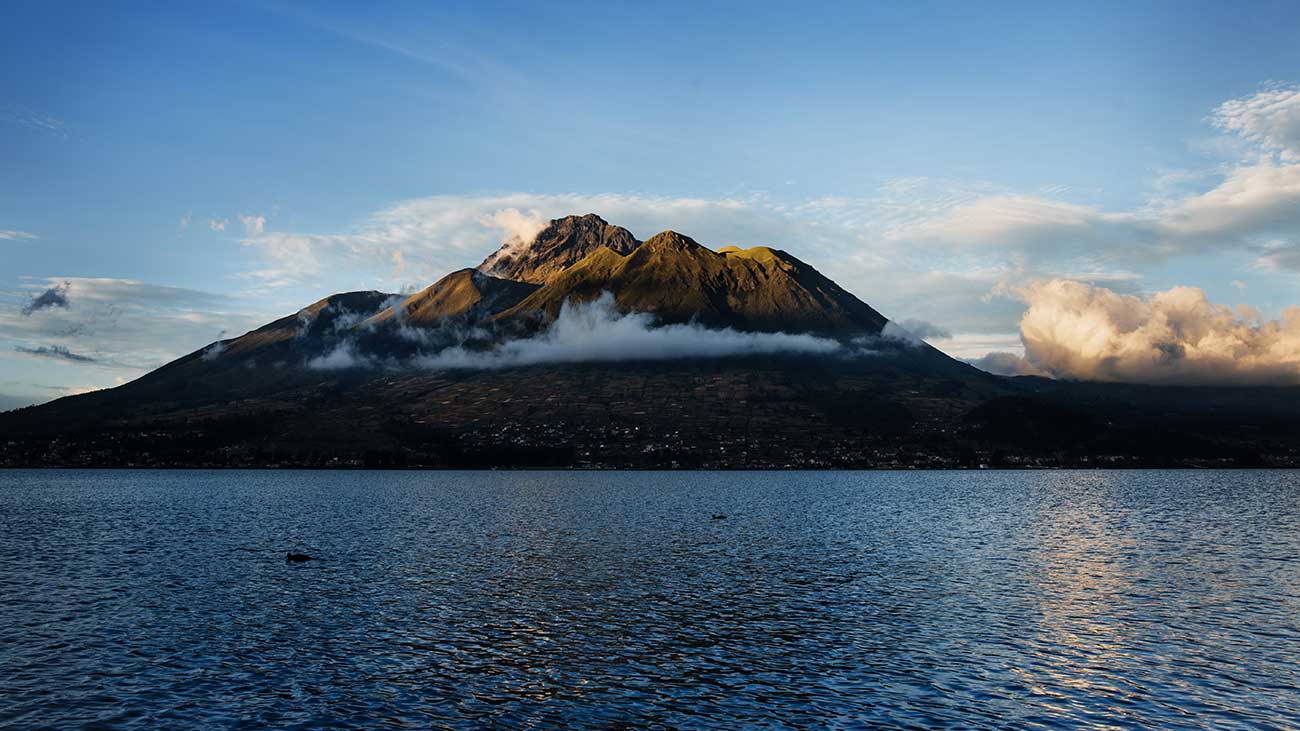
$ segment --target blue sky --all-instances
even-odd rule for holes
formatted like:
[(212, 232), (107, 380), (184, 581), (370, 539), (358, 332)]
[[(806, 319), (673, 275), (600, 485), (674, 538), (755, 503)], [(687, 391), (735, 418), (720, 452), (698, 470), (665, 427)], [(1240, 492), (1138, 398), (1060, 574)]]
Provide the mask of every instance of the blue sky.
[[(0, 407), (127, 381), (154, 365), (343, 289), (421, 287), (451, 269), (476, 263), (513, 229), (511, 210), (528, 220), (592, 210), (644, 237), (670, 226), (711, 245), (771, 243), (806, 259), (893, 318), (923, 318), (955, 336), (935, 343), (961, 356), (1022, 348), (1019, 326), (1033, 282), (1063, 277), (1139, 298), (1180, 285), (1202, 288), (1212, 303), (1251, 305), (1267, 321), (1300, 301), (1295, 254), (1300, 105), (1288, 96), (1300, 78), (1300, 8), (1294, 4), (1100, 3), (665, 4), (625, 3), (88, 3), (8, 3), (0, 47)], [(32, 298), (65, 282), (66, 303), (21, 314)]]

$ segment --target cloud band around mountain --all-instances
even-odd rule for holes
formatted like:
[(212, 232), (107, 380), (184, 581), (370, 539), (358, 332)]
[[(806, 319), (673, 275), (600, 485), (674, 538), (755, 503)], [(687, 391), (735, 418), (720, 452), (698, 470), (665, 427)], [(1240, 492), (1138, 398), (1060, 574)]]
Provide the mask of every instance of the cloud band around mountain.
[[(742, 332), (730, 328), (712, 329), (693, 323), (656, 326), (651, 313), (619, 313), (611, 294), (607, 292), (591, 302), (565, 302), (555, 320), (543, 331), (532, 337), (504, 341), (492, 349), (479, 350), (456, 345), (413, 359), (409, 365), (427, 369), (493, 369), (552, 363), (603, 362), (727, 357), (782, 353), (832, 354), (843, 351), (844, 347), (839, 341), (807, 334)], [(308, 366), (318, 369), (335, 369), (378, 365), (357, 350), (355, 343), (347, 340), (326, 355), (311, 360)]]

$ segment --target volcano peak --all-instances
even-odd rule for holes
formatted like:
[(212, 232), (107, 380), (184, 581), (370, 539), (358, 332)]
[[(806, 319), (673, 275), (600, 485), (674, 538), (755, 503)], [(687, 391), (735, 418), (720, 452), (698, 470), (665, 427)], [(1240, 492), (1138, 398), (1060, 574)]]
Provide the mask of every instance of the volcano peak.
[(554, 219), (530, 241), (523, 241), (517, 236), (507, 241), (477, 267), (480, 272), (496, 277), (534, 284), (543, 284), (599, 248), (607, 248), (619, 254), (628, 254), (642, 244), (626, 229), (609, 223), (594, 213), (583, 215), (570, 215)]

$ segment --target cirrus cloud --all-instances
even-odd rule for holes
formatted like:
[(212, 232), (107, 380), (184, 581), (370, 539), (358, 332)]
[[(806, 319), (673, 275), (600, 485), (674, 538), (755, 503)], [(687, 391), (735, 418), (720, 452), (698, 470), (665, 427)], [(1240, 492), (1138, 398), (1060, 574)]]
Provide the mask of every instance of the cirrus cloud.
[(890, 231), (890, 237), (896, 241), (963, 252), (997, 252), (1020, 261), (1042, 265), (1080, 257), (1118, 267), (1183, 255), (1239, 251), (1257, 256), (1257, 266), (1271, 270), (1300, 268), (1300, 258), (1290, 254), (1300, 235), (1300, 86), (1274, 86), (1256, 94), (1223, 103), (1213, 112), (1212, 123), (1248, 149), (1243, 161), (1228, 163), (1217, 173), (1217, 182), (1205, 190), (1174, 197), (1154, 196), (1148, 206), (1116, 212), (1035, 195), (1001, 193), (961, 201), (940, 213)]
[[(138, 375), (211, 342), (214, 334), (226, 329), (244, 332), (269, 320), (266, 314), (247, 312), (240, 301), (223, 295), (126, 279), (65, 277), (32, 282), (25, 286), (39, 291), (23, 308), (0, 310), (0, 342), (12, 342), (12, 353), (25, 356), (54, 358), (95, 368)], [(28, 307), (45, 300), (40, 317), (25, 314)]]
[(1269, 152), (1274, 153), (1288, 160), (1300, 160), (1300, 86), (1274, 84), (1253, 95), (1224, 102), (1214, 112), (1211, 119), (1216, 127), (1235, 134)]
[(19, 345), (14, 347), (16, 352), (35, 357), (69, 361), (76, 363), (93, 363), (100, 362), (97, 358), (73, 352), (65, 346), (57, 345), (33, 347)]

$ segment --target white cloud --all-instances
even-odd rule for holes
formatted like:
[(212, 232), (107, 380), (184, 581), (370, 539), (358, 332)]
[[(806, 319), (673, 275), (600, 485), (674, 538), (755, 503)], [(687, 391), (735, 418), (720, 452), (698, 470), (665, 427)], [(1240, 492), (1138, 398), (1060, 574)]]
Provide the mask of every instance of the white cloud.
[(241, 215), (237, 216), (244, 228), (246, 236), (256, 236), (264, 233), (266, 225), (266, 220), (265, 216), (259, 215)]
[[(770, 353), (867, 354), (870, 343), (854, 352), (837, 341), (806, 334), (740, 332), (732, 329), (709, 329), (697, 324), (673, 324), (655, 327), (653, 315), (646, 313), (619, 313), (611, 294), (605, 293), (589, 303), (565, 303), (556, 319), (542, 332), (532, 337), (505, 341), (487, 351), (455, 345), (412, 360), (414, 366), (431, 369), (467, 368), (480, 369), (503, 368), (546, 363), (597, 362), (694, 358), (711, 358)], [(309, 362), (309, 367), (326, 370), (382, 365), (360, 352), (354, 343), (346, 340), (330, 352)]]
[[(890, 238), (885, 231), (905, 226), (970, 197), (950, 183), (889, 181), (879, 197), (868, 200), (824, 199), (793, 207), (779, 205), (762, 196), (715, 200), (619, 194), (515, 194), (474, 197), (442, 196), (406, 201), (372, 215), (352, 232), (328, 234), (270, 232), (243, 239), (244, 246), (262, 260), (242, 276), (261, 290), (307, 284), (316, 292), (358, 289), (358, 284), (392, 292), (413, 281), (433, 282), (452, 270), (476, 265), (505, 241), (531, 238), (544, 221), (564, 215), (594, 212), (643, 239), (669, 228), (688, 234), (709, 247), (767, 245), (783, 249), (814, 266), (893, 319), (943, 320), (949, 330), (1013, 329), (1023, 308), (1015, 300), (991, 298), (989, 294), (1032, 275), (1041, 277), (1051, 273), (992, 257), (950, 252)], [(1072, 271), (1088, 270), (1100, 280), (1130, 276), (1081, 261)], [(888, 213), (872, 212), (875, 205), (887, 205)], [(907, 208), (911, 196), (922, 214)]]
[(1152, 223), (1162, 245), (1169, 251), (1202, 251), (1207, 249), (1249, 245), (1261, 239), (1280, 236), (1294, 238), (1300, 231), (1300, 164), (1276, 164), (1266, 162), (1230, 170), (1219, 185), (1204, 193), (1188, 197), (1175, 205), (1151, 212)]
[(1074, 254), (1091, 251), (1120, 239), (1132, 239), (1135, 235), (1137, 222), (1132, 214), (1105, 214), (1091, 207), (1023, 195), (1000, 195), (983, 198), (956, 206), (937, 216), (894, 230), (893, 238), (938, 246), (966, 247), (982, 246), (1025, 255), (1059, 257), (1067, 247)]
[(737, 241), (758, 243), (795, 240), (795, 236), (779, 236), (798, 227), (785, 213), (763, 205), (761, 201), (714, 200), (610, 194), (515, 194), (492, 196), (438, 196), (405, 201), (373, 214), (350, 232), (336, 233), (265, 232), (244, 238), (243, 243), (266, 259), (262, 268), (279, 270), (301, 281), (334, 281), (336, 286), (347, 286), (336, 274), (348, 274), (354, 283), (358, 274), (378, 279), (391, 278), (390, 266), (395, 252), (401, 252), (408, 265), (401, 276), (415, 276), (432, 281), (455, 269), (476, 265), (504, 242), (516, 238), (532, 238), (548, 220), (572, 213), (594, 212), (644, 238), (669, 227), (686, 232), (700, 240), (720, 246)]
[[(8, 354), (0, 350), (0, 355), (59, 357), (60, 351), (81, 356), (87, 360), (63, 357), (64, 361), (133, 377), (212, 342), (214, 334), (227, 330), (243, 332), (265, 323), (269, 317), (243, 310), (240, 302), (222, 295), (122, 279), (64, 277), (26, 283), (25, 292), (6, 295), (9, 304), (0, 308), (0, 341), (9, 343)], [(28, 316), (22, 311), (50, 292), (55, 292), (63, 303), (44, 307)]]
[(192, 211), (188, 211), (184, 214), (183, 214), (179, 220), (179, 228), (186, 229), (189, 225), (192, 219)]
[(482, 219), (485, 224), (500, 230), (505, 234), (505, 241), (516, 240), (524, 244), (531, 243), (550, 221), (534, 209), (523, 212), (516, 208), (507, 208), (496, 211)]
[(1275, 88), (1222, 105), (1211, 120), (1229, 137), (1251, 147), (1253, 154), (1206, 173), (1165, 172), (1155, 183), (1147, 204), (1120, 211), (1059, 199), (1072, 193), (1062, 185), (1017, 192), (987, 183), (912, 177), (884, 180), (874, 193), (861, 197), (828, 197), (793, 203), (779, 203), (764, 195), (709, 199), (635, 194), (507, 194), (487, 196), (439, 196), (403, 201), (372, 214), (349, 231), (328, 233), (268, 232), (246, 236), (242, 242), (258, 260), (245, 277), (283, 287), (308, 283), (317, 293), (365, 286), (392, 291), (413, 281), (428, 283), (455, 269), (475, 265), (504, 242), (528, 239), (551, 217), (594, 212), (644, 238), (671, 227), (709, 246), (766, 244), (782, 248), (814, 266), (892, 318), (938, 321), (957, 334), (1014, 330), (1024, 310), (1023, 302), (1000, 296), (1030, 282), (1060, 277), (1089, 281), (1126, 294), (1139, 290), (1144, 274), (1174, 258), (1227, 254), (1254, 261), (1257, 271), (1300, 271), (1300, 165), (1292, 158), (1295, 88)]
[(547, 225), (549, 221), (533, 209), (523, 213), (514, 207), (493, 212), (480, 220), (483, 224), (500, 230), (504, 233), (503, 246), (485, 259), (481, 271), (494, 274), (494, 268), (498, 262), (526, 248)]
[(954, 358), (972, 360), (992, 352), (1011, 352), (1019, 355), (1024, 350), (1018, 331), (1005, 333), (959, 333), (948, 339), (936, 340), (933, 344)]
[(209, 219), (208, 224), (209, 228), (213, 231), (225, 231), (225, 230), (229, 222), (226, 218), (218, 219)]
[(1261, 247), (1261, 254), (1255, 261), (1255, 268), (1263, 271), (1272, 272), (1286, 271), (1291, 272), (1300, 271), (1300, 244), (1291, 244), (1274, 242)]
[(46, 113), (22, 107), (10, 106), (0, 109), (0, 122), (6, 122), (31, 129), (56, 135), (62, 137), (67, 137), (68, 124), (62, 120)]
[(363, 367), (372, 367), (378, 364), (374, 360), (358, 352), (355, 344), (351, 341), (344, 341), (328, 353), (311, 359), (307, 363), (308, 367), (317, 370), (340, 370)]
[(37, 235), (22, 231), (9, 229), (11, 230), (0, 229), (0, 240), (35, 240), (39, 238)]
[(225, 348), (224, 344), (218, 341), (213, 343), (202, 352), (201, 359), (206, 362), (215, 361), (223, 353)]
[(1003, 351), (993, 351), (977, 358), (972, 358), (967, 361), (972, 365), (989, 373), (1004, 376), (1049, 376), (1050, 374), (1027, 361), (1023, 356), (1016, 353)]
[(1274, 85), (1246, 98), (1230, 100), (1220, 105), (1214, 112), (1212, 120), (1216, 127), (1235, 134), (1264, 150), (1290, 161), (1300, 160), (1300, 86), (1286, 85)]
[(1300, 306), (1286, 309), (1279, 320), (1264, 321), (1251, 308), (1219, 305), (1209, 302), (1203, 290), (1192, 287), (1178, 287), (1143, 298), (1069, 280), (1056, 279), (1027, 286), (1019, 292), (1028, 305), (1020, 326), (1026, 363), (1058, 378), (1149, 383), (1210, 384), (1300, 383)]
[(761, 333), (742, 332), (730, 329), (710, 329), (694, 324), (675, 324), (653, 328), (653, 316), (645, 313), (618, 313), (612, 295), (606, 293), (590, 303), (565, 303), (557, 319), (541, 334), (531, 338), (508, 341), (489, 351), (476, 351), (457, 346), (421, 360), (420, 365), (430, 368), (494, 368), (547, 363), (712, 358), (751, 354), (767, 354), (779, 352), (834, 353), (843, 347), (836, 341), (805, 334)]
[(947, 329), (924, 320), (909, 318), (895, 323), (890, 321), (889, 326), (900, 328), (913, 338), (924, 340), (942, 340), (952, 338), (952, 333)]
[[(930, 216), (892, 228), (888, 236), (897, 242), (959, 252), (994, 253), (1027, 265), (1068, 266), (1069, 258), (1082, 258), (1106, 266), (1131, 266), (1176, 256), (1228, 251), (1262, 251), (1279, 241), (1295, 243), (1300, 231), (1300, 88), (1278, 87), (1221, 105), (1213, 117), (1214, 124), (1252, 146), (1245, 160), (1225, 166), (1208, 189), (1171, 195), (1169, 173), (1160, 177), (1150, 205), (1126, 211), (1113, 211), (1032, 195), (997, 194), (961, 201)], [(1269, 269), (1300, 269), (1300, 258), (1270, 249), (1260, 256), (1259, 266)], [(1179, 187), (1205, 176), (1176, 175)]]

